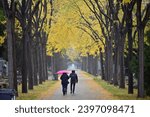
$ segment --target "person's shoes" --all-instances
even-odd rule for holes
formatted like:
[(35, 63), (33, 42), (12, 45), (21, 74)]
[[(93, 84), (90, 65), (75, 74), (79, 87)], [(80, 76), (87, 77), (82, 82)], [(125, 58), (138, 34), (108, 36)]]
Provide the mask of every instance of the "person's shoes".
[(70, 93), (72, 94), (72, 90)]

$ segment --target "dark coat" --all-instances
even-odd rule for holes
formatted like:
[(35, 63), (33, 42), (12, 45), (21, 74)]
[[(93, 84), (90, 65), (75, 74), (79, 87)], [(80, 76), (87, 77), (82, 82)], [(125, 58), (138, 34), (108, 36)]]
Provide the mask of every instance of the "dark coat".
[(61, 84), (64, 85), (68, 85), (70, 83), (68, 82), (69, 76), (65, 73), (64, 72), (60, 78), (61, 80)]
[(78, 81), (78, 77), (76, 73), (72, 73), (68, 76), (72, 79), (71, 80), (70, 79), (71, 83), (77, 83)]

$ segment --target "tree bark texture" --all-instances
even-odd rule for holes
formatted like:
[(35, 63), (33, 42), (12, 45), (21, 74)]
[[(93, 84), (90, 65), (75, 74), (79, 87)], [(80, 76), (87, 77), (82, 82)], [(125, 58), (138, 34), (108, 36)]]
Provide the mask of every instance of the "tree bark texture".
[(138, 0), (137, 3), (137, 19), (138, 33), (138, 42), (139, 56), (138, 54), (139, 62), (139, 71), (138, 86), (138, 97), (139, 97), (143, 98), (144, 96), (144, 28), (142, 24), (141, 8), (141, 4), (142, 0)]

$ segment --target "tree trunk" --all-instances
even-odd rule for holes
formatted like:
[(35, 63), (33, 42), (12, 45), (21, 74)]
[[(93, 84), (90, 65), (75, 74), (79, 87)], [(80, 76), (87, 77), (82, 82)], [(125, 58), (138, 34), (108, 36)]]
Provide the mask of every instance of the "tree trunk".
[(113, 62), (112, 49), (112, 39), (110, 38), (108, 45), (109, 49), (108, 50), (108, 80), (111, 84), (112, 83), (113, 73)]
[(22, 19), (21, 24), (23, 36), (22, 35), (23, 47), (23, 56), (22, 71), (22, 93), (27, 93), (28, 92), (27, 87), (27, 61), (28, 63), (27, 59), (28, 61), (27, 56), (27, 41), (28, 37), (26, 36), (28, 36), (26, 26), (27, 26), (26, 17), (25, 11), (26, 7), (25, 5), (26, 1), (24, 0), (22, 0), (22, 10), (21, 8)]
[(83, 58), (86, 58), (84, 59), (85, 61), (85, 71), (88, 72), (88, 57), (87, 56)]
[(92, 72), (94, 76), (95, 76), (99, 75), (97, 74), (98, 68), (97, 70), (98, 66), (98, 60), (97, 55), (94, 59), (93, 57), (93, 65), (92, 63), (93, 67), (92, 71), (94, 72)]
[[(14, 79), (14, 88), (16, 92), (16, 96), (18, 96), (18, 88), (17, 75), (17, 71), (16, 58), (16, 49), (15, 42), (16, 44), (15, 33), (13, 36), (13, 62), (14, 60), (13, 65)], [(13, 30), (15, 27), (15, 25), (12, 26), (14, 26)], [(14, 21), (15, 23), (15, 18)], [(15, 24), (14, 22), (13, 24)]]
[(92, 74), (92, 69), (93, 71), (92, 66), (92, 61), (93, 63), (92, 58), (92, 56), (90, 55), (88, 55), (88, 73)]
[(137, 3), (137, 19), (138, 33), (138, 42), (139, 56), (138, 54), (139, 62), (139, 72), (138, 87), (138, 97), (143, 98), (144, 96), (144, 29), (142, 25), (142, 21), (140, 20), (142, 20), (141, 13), (141, 6), (142, 0), (138, 0)]
[(105, 81), (108, 81), (108, 48), (106, 44), (105, 51)]
[(82, 70), (85, 71), (86, 71), (86, 57), (82, 57)]
[(101, 48), (100, 50), (100, 58), (101, 70), (101, 75), (103, 81), (105, 79), (104, 70), (103, 55)]
[(13, 56), (13, 30), (15, 30), (11, 28), (14, 26), (12, 26), (14, 22), (13, 23), (13, 19), (9, 18), (7, 20), (7, 37), (8, 51), (8, 74), (9, 84), (9, 88), (15, 89), (14, 88), (14, 64), (13, 66), (14, 61)]
[(33, 53), (33, 68), (34, 66), (33, 71), (33, 76), (34, 82), (33, 83), (36, 87), (38, 84), (38, 80), (37, 76), (38, 72), (38, 65), (37, 54), (37, 50), (35, 49)]
[[(28, 87), (29, 89), (33, 89), (33, 68), (32, 64), (33, 66), (32, 61), (32, 56), (33, 58), (32, 53), (32, 46), (31, 48), (32, 44), (31, 32), (32, 32), (31, 28), (31, 24), (32, 18), (31, 19), (27, 19), (29, 20), (28, 23), (28, 30), (27, 28), (28, 32), (27, 30), (28, 33), (25, 33), (28, 35), (27, 38), (28, 36), (27, 41), (27, 48), (28, 54), (27, 52), (28, 60), (27, 68), (28, 70)], [(31, 13), (31, 8), (30, 7), (30, 11)], [(30, 13), (29, 13), (30, 16), (32, 14)]]
[[(15, 43), (15, 33), (14, 35), (15, 31), (14, 33), (15, 25), (15, 4), (14, 0), (11, 1), (11, 5), (9, 7), (8, 1), (4, 0), (2, 0), (2, 2), (4, 10), (7, 20), (6, 29), (7, 33), (7, 37), (8, 53), (8, 76), (9, 88), (16, 89), (14, 90), (18, 91), (18, 89), (17, 88), (17, 84), (16, 69), (16, 58)], [(17, 92), (17, 96), (18, 94), (18, 92)]]
[(42, 68), (42, 72), (43, 78), (42, 76), (42, 80), (44, 83), (46, 78), (45, 75), (45, 67), (44, 54), (44, 46), (42, 42), (41, 51), (41, 60)]
[(87, 65), (86, 67), (87, 62), (87, 58), (85, 57), (83, 57), (83, 70), (86, 71), (87, 71)]
[(130, 63), (132, 59), (133, 44), (132, 31), (132, 11), (127, 10), (127, 14), (126, 25), (128, 33), (127, 32), (128, 36), (128, 92), (129, 94), (133, 94), (133, 75), (130, 67)]
[[(22, 27), (23, 33), (23, 38), (22, 36), (23, 44), (23, 57), (22, 70), (22, 93), (27, 93), (28, 92), (27, 87), (27, 43), (26, 38), (25, 34), (26, 36), (25, 31), (25, 27)], [(24, 24), (24, 26), (25, 26), (25, 25)]]
[[(32, 40), (29, 40), (27, 45), (28, 47), (27, 46), (28, 52), (28, 63), (27, 68), (28, 66), (27, 70), (28, 68), (28, 85), (29, 89), (33, 89), (33, 70), (32, 66), (33, 68), (32, 63), (32, 53), (31, 55), (32, 51), (31, 45), (30, 41)], [(30, 39), (31, 39), (31, 38), (30, 37)]]
[(114, 59), (115, 59), (114, 62), (115, 62), (114, 65), (115, 69), (114, 67), (114, 78), (113, 82), (115, 86), (118, 85), (119, 75), (120, 69), (120, 65), (119, 67), (120, 63), (120, 60), (119, 59), (121, 58), (119, 57), (120, 55), (119, 56), (120, 52), (119, 54), (120, 50), (119, 46), (120, 48), (119, 44), (120, 38), (120, 33), (118, 28), (119, 28), (118, 24), (119, 26), (118, 22), (115, 22), (113, 26), (114, 26), (114, 30), (113, 28), (114, 32), (114, 38), (115, 46)]
[(124, 36), (120, 36), (122, 37), (120, 44), (120, 79), (119, 88), (125, 88), (125, 81), (124, 68), (124, 44), (125, 40), (124, 42), (125, 38)]
[(115, 47), (114, 56), (114, 72), (113, 79), (113, 83), (116, 87), (118, 84), (118, 76), (117, 78), (118, 74), (117, 70), (118, 68), (118, 56), (117, 51), (118, 53), (118, 47)]
[(47, 67), (48, 69), (47, 58), (46, 51), (46, 47), (44, 47), (44, 55), (45, 67), (45, 76), (47, 81), (48, 79), (48, 70)]
[(142, 28), (140, 28), (138, 32), (138, 36), (139, 46), (139, 73), (138, 88), (138, 97), (139, 97), (143, 98), (144, 96), (144, 29)]
[(51, 68), (53, 74), (54, 72), (54, 56), (55, 55), (51, 56)]
[(39, 84), (42, 84), (42, 80), (43, 76), (42, 71), (42, 60), (41, 53), (41, 49), (40, 36), (37, 37), (38, 43), (38, 48), (37, 46), (38, 56), (38, 66), (39, 80)]
[(47, 60), (46, 49), (46, 45), (47, 41), (46, 43), (47, 37), (45, 31), (44, 34), (44, 40), (43, 53), (44, 66), (45, 80), (48, 80), (48, 75), (47, 64)]

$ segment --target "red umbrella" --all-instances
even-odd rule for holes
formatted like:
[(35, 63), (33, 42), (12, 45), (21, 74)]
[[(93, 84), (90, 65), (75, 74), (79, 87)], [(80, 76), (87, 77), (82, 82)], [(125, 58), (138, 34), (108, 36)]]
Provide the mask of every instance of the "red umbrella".
[(69, 74), (71, 72), (67, 70), (60, 70), (55, 73), (57, 74), (61, 74), (65, 73)]

